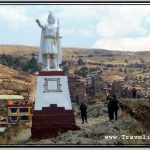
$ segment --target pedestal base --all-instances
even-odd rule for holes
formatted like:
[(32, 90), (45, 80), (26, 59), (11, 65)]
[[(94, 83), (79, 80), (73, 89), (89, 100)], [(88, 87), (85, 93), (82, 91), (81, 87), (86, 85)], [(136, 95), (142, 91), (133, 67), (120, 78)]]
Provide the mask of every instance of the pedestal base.
[(32, 132), (32, 139), (39, 139), (52, 138), (57, 136), (60, 134), (65, 132), (69, 130), (77, 130), (80, 128), (76, 126), (75, 123), (74, 115), (72, 110), (65, 110), (64, 107), (57, 107), (57, 105), (53, 104), (51, 104), (50, 107), (43, 107), (42, 110), (34, 110), (33, 114), (32, 123), (31, 134)]

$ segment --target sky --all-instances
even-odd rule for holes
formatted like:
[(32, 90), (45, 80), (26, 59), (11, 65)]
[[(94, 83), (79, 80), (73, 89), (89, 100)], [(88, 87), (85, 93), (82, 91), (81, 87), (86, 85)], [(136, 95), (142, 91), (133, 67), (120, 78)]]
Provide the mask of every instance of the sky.
[(41, 30), (35, 21), (38, 18), (43, 25), (47, 23), (47, 16), (51, 10), (56, 19), (59, 18), (60, 26), (60, 30), (63, 37), (61, 42), (63, 47), (70, 47), (91, 48), (106, 49), (110, 50), (131, 51), (150, 51), (150, 5), (0, 5), (0, 44), (14, 44), (34, 46), (40, 46), (40, 42)]

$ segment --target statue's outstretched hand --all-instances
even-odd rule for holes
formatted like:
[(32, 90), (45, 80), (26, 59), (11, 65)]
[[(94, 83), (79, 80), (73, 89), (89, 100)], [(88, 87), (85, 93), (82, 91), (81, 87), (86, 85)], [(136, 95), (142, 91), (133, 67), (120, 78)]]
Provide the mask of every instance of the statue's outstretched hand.
[(40, 28), (44, 29), (44, 26), (40, 23), (39, 19), (37, 19), (35, 20)]
[(39, 19), (36, 19), (36, 22), (39, 23), (40, 22)]

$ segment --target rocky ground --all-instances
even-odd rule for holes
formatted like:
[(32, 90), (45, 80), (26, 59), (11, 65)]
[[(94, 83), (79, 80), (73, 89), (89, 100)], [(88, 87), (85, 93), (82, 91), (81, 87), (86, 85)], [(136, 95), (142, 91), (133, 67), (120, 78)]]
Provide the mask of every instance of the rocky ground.
[(12, 137), (12, 139), (7, 143), (10, 145), (18, 145), (22, 144), (20, 145), (24, 144), (23, 145), (28, 142), (29, 142), (29, 141), (31, 134), (31, 128), (25, 128), (27, 129), (22, 129), (22, 131), (20, 131), (20, 133), (16, 136)]
[[(119, 117), (117, 121), (109, 121), (108, 118), (107, 109), (107, 105), (105, 101), (97, 101), (96, 103), (88, 106), (88, 123), (82, 124), (79, 111), (77, 105), (75, 106), (74, 107), (76, 119), (76, 123), (80, 128), (80, 130), (74, 131), (69, 131), (55, 138), (41, 140), (41, 141), (32, 142), (30, 141), (25, 144), (34, 145), (46, 145), (44, 144), (53, 145), (103, 145), (132, 145), (147, 144), (150, 142), (147, 140), (129, 139), (129, 140), (121, 138), (121, 135), (128, 135), (126, 136), (135, 135), (140, 135), (145, 134), (139, 123), (132, 117), (128, 114), (119, 110)], [(107, 136), (117, 136), (117, 138), (115, 139), (107, 139), (106, 135)]]

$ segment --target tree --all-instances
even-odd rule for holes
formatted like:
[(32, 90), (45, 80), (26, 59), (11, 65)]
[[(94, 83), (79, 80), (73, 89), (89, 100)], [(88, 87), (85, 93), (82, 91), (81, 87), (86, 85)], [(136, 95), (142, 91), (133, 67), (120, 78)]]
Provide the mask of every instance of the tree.
[(68, 72), (69, 70), (68, 66), (64, 65), (66, 66), (63, 66), (63, 70), (64, 72)]
[(142, 78), (142, 76), (139, 76), (139, 80), (143, 79)]
[(7, 55), (6, 57), (6, 61), (8, 66), (12, 66), (14, 60), (12, 56), (11, 55)]
[(31, 72), (36, 72), (38, 68), (37, 61), (35, 58), (36, 57), (32, 57), (29, 62), (29, 68), (33, 71)]
[(1, 55), (1, 59), (4, 59), (2, 60), (6, 59), (6, 55), (4, 53)]
[(83, 59), (79, 58), (81, 59), (78, 59), (78, 63), (77, 61), (78, 65), (85, 65), (85, 61), (84, 63)]
[(124, 73), (127, 73), (127, 69), (124, 69)]
[(128, 81), (129, 77), (127, 76), (125, 76), (125, 81)]
[(13, 64), (18, 67), (18, 65), (19, 67), (21, 63), (20, 62), (19, 58), (15, 58)]
[(128, 63), (128, 60), (127, 59), (123, 60), (126, 62), (124, 63)]
[(0, 58), (0, 62), (3, 64), (7, 63), (6, 62), (6, 55), (3, 53)]
[(78, 75), (78, 70), (75, 70), (74, 73), (76, 75)]
[(122, 72), (123, 71), (121, 67), (119, 70), (119, 72)]
[(141, 56), (140, 59), (141, 63), (144, 63), (145, 61)]

